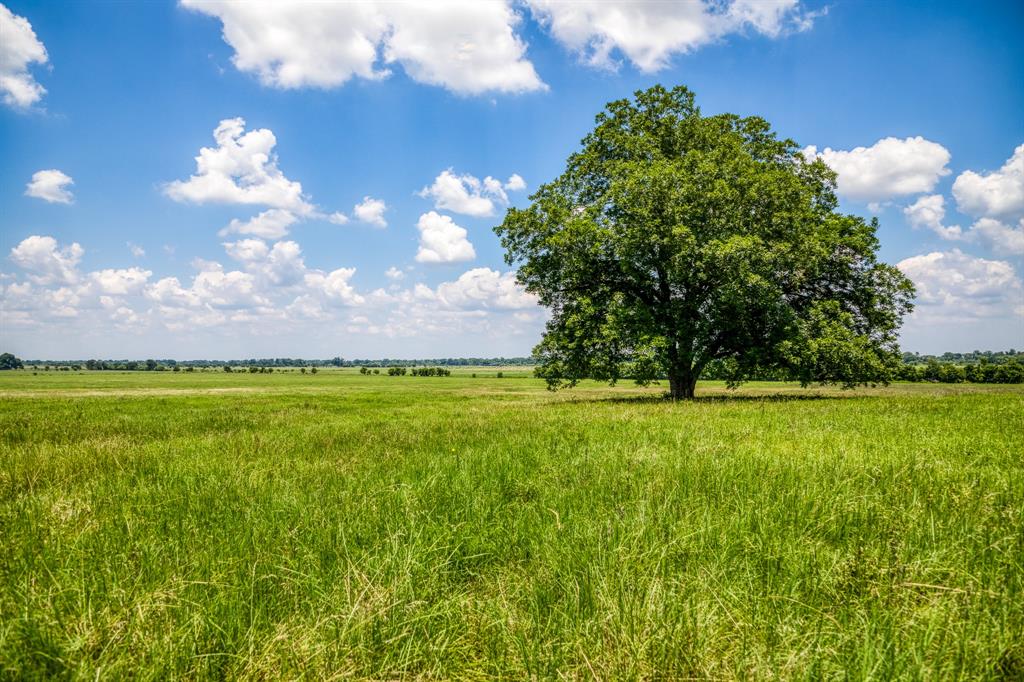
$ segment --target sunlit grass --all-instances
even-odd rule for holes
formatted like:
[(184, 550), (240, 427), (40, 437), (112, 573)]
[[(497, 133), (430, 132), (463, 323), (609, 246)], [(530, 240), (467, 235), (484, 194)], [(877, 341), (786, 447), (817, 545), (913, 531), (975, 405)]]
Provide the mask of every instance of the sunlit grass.
[(361, 376), (353, 370), (279, 374), (4, 372), (0, 380), (0, 670), (9, 677), (139, 677), (592, 678), (1018, 678), (1024, 674), (1024, 392), (1020, 387), (903, 385), (847, 393), (762, 383), (731, 393), (718, 384), (701, 385), (693, 404), (654, 400), (662, 389), (590, 385), (555, 395), (518, 371), (466, 368), (447, 378)]

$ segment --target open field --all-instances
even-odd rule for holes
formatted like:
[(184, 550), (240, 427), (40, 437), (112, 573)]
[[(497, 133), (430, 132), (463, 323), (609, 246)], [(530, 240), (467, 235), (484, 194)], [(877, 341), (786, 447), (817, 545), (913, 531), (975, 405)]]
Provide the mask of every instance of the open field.
[(591, 385), (552, 395), (520, 368), (494, 379), (495, 369), (458, 369), (448, 378), (361, 376), (355, 370), (268, 374), (4, 372), (0, 381), (0, 677), (141, 677), (582, 678), (681, 678), (1022, 679), (1024, 673), (1024, 386), (903, 384), (853, 392), (761, 383), (728, 393), (721, 384), (701, 383), (695, 403), (655, 400), (663, 389)]

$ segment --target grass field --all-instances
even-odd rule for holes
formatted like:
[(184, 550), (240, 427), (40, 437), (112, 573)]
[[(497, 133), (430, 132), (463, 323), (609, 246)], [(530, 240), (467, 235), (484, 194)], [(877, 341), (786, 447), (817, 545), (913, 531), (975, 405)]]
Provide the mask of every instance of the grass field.
[(675, 404), (656, 399), (662, 389), (590, 385), (554, 395), (520, 370), (498, 380), (490, 367), (445, 378), (361, 376), (351, 370), (298, 374), (5, 372), (0, 380), (0, 675), (11, 678), (237, 677), (250, 678), (671, 678), (1022, 679), (1024, 671), (1024, 387), (910, 384), (848, 392), (759, 383), (731, 393), (719, 384), (700, 384), (698, 401)]

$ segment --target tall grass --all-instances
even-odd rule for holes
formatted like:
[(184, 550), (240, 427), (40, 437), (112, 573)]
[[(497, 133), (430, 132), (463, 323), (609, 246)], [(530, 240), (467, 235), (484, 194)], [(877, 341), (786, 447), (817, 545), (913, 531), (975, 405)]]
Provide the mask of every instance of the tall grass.
[(591, 386), (553, 396), (533, 379), (385, 377), (325, 371), (311, 375), (7, 374), (0, 379), (0, 666), (5, 677), (483, 678), (685, 678), (1020, 679), (1024, 672), (1024, 391), (1018, 387), (901, 386), (860, 392), (821, 392), (759, 384), (733, 394), (711, 384), (698, 388), (708, 399), (676, 404), (654, 399), (658, 391)]

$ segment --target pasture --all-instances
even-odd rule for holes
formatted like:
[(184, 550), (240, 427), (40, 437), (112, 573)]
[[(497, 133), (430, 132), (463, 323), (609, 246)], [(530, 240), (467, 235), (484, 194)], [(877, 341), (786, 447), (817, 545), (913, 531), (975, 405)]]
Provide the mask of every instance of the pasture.
[(907, 384), (851, 391), (756, 383), (734, 391), (702, 381), (696, 402), (660, 401), (664, 387), (586, 385), (552, 395), (524, 370), (458, 369), (446, 378), (362, 376), (355, 370), (253, 374), (142, 372), (3, 372), (0, 385), (0, 678), (138, 678), (609, 679), (691, 678), (1020, 679), (1024, 674), (1024, 392), (1022, 386)]

